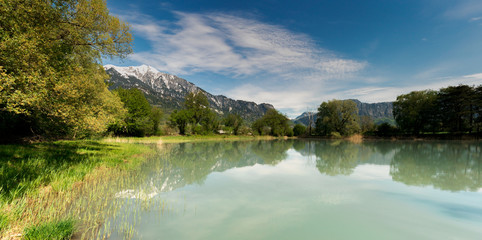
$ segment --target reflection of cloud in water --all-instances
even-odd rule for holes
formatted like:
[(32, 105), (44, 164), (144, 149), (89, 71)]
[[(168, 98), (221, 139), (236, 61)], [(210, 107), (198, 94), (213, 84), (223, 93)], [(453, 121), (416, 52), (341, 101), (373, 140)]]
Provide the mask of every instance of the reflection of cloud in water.
[[(169, 191), (166, 184), (162, 185), (161, 189), (159, 189), (155, 186), (153, 182), (151, 181), (149, 185), (146, 189), (127, 189), (119, 192), (115, 194), (115, 198), (116, 198), (137, 199), (145, 201), (151, 199), (155, 197), (161, 192)], [(168, 179), (167, 177), (165, 184), (166, 183), (167, 183)]]
[(266, 177), (276, 175), (284, 175), (297, 176), (310, 175), (313, 170), (313, 167), (307, 166), (306, 161), (300, 154), (294, 152), (290, 152), (290, 158), (285, 160), (281, 162), (275, 166), (255, 163), (255, 165), (238, 168), (233, 168), (226, 171), (226, 176), (236, 179), (241, 180), (252, 181), (252, 180)]
[(365, 164), (363, 165), (359, 165), (355, 168), (353, 173), (349, 176), (355, 178), (362, 180), (378, 180), (376, 179), (385, 180), (391, 180), (390, 171), (390, 166), (388, 165), (379, 165), (369, 164)]
[(357, 203), (359, 202), (358, 197), (352, 194), (339, 192), (339, 193), (333, 192), (335, 193), (326, 193), (318, 196), (313, 200), (317, 203), (328, 205), (333, 205), (352, 204)]
[(158, 192), (152, 192), (148, 193), (142, 190), (138, 190), (128, 189), (129, 190), (124, 190), (115, 194), (115, 198), (122, 198), (133, 199), (148, 200), (158, 195)]

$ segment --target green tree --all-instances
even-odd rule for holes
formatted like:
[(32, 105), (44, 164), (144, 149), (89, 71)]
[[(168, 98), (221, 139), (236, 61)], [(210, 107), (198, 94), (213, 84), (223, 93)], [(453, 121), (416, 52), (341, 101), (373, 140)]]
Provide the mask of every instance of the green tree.
[(306, 133), (307, 130), (305, 126), (301, 124), (296, 124), (293, 128), (293, 132), (294, 136), (300, 136)]
[(471, 132), (473, 128), (475, 116), (476, 96), (476, 92), (474, 88), (466, 85), (460, 85), (458, 86), (449, 86), (449, 87), (440, 89), (438, 96), (438, 108), (444, 129), (453, 132), (464, 132), (468, 131)]
[(110, 128), (116, 135), (137, 136), (153, 135), (158, 131), (160, 119), (162, 116), (162, 112), (160, 109), (151, 107), (144, 95), (140, 90), (135, 88), (129, 89), (118, 88), (115, 91), (119, 96), (128, 112), (122, 122), (119, 122), (110, 126)]
[(359, 119), (360, 119), (360, 123), (359, 123), (362, 134), (363, 133), (374, 131), (376, 127), (373, 119), (371, 116), (360, 116)]
[(342, 135), (349, 135), (360, 132), (358, 113), (358, 109), (355, 102), (351, 100), (335, 100), (337, 99), (326, 102), (323, 102), (318, 109), (318, 117), (316, 123), (316, 130), (318, 134), (324, 135), (328, 135), (334, 133), (338, 133)]
[(199, 91), (200, 92), (191, 92), (185, 96), (185, 100), (184, 104), (185, 110), (190, 113), (182, 113), (182, 122), (184, 122), (185, 118), (189, 116), (191, 117), (187, 123), (191, 123), (193, 126), (193, 132), (196, 134), (210, 134), (216, 131), (219, 125), (218, 117), (216, 113), (209, 108), (209, 102), (206, 96), (203, 92)]
[(475, 113), (476, 117), (475, 122), (476, 130), (479, 134), (482, 130), (482, 89), (482, 85), (479, 85), (475, 90)]
[(422, 131), (435, 131), (438, 126), (437, 116), (436, 114), (437, 92), (430, 90), (426, 90), (424, 91), (416, 91), (398, 96), (393, 105), (393, 114), (397, 124), (399, 126), (400, 130), (407, 133), (418, 134)]
[(233, 130), (234, 135), (238, 135), (240, 127), (242, 126), (244, 121), (243, 120), (239, 114), (229, 114), (224, 118), (223, 122), (226, 127), (231, 127)]
[(269, 109), (262, 118), (258, 119), (253, 123), (252, 127), (254, 131), (261, 135), (266, 135), (268, 134), (274, 136), (293, 136), (293, 131), (289, 125), (289, 119), (284, 115), (280, 113), (275, 109)]
[(211, 111), (209, 108), (209, 102), (206, 96), (203, 92), (189, 92), (185, 97), (185, 103), (184, 101), (185, 108), (193, 113), (193, 119), (195, 124), (199, 124), (203, 118), (204, 118), (209, 115)]
[[(110, 15), (104, 0), (2, 0), (0, 4), (0, 114), (3, 119), (25, 119), (25, 128), (29, 128), (37, 134), (54, 136), (77, 137), (104, 131), (109, 123), (121, 118), (125, 112), (118, 97), (107, 90), (105, 80), (109, 78), (100, 64), (102, 57), (123, 57), (130, 53), (132, 37), (127, 24)], [(11, 118), (12, 113), (18, 116)]]
[(181, 135), (185, 135), (186, 133), (186, 129), (189, 123), (191, 123), (193, 120), (192, 112), (188, 110), (184, 109), (180, 110), (174, 110), (171, 114), (169, 120), (170, 124), (172, 127), (176, 127), (178, 128)]

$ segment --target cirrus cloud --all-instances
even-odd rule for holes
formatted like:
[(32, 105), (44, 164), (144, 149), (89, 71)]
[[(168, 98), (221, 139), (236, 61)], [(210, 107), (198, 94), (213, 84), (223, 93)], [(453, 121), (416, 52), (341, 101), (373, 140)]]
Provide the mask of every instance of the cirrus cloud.
[(177, 17), (177, 22), (162, 22), (144, 15), (125, 16), (131, 24), (135, 33), (150, 41), (152, 48), (148, 51), (134, 53), (131, 58), (136, 61), (151, 65), (163, 71), (175, 74), (192, 74), (206, 71), (224, 74), (229, 76), (240, 77), (256, 74), (274, 74), (285, 77), (294, 76), (300, 73), (313, 72), (321, 75), (339, 77), (361, 70), (366, 66), (365, 62), (341, 58), (330, 52), (317, 46), (309, 37), (303, 34), (291, 32), (280, 26), (263, 23), (256, 20), (219, 13), (205, 14), (174, 12)]

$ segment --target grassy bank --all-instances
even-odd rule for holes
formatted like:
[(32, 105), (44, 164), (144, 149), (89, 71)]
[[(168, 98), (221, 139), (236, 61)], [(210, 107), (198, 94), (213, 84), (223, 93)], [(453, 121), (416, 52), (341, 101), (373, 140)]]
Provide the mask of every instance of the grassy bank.
[[(105, 183), (128, 175), (142, 164), (152, 150), (149, 146), (138, 144), (131, 144), (97, 141), (60, 141), (56, 142), (25, 145), (0, 145), (0, 239), (46, 239), (64, 239), (76, 232), (94, 231), (99, 225), (100, 212), (105, 210), (108, 194), (112, 194), (106, 188), (112, 188)], [(87, 205), (93, 211), (83, 211)]]

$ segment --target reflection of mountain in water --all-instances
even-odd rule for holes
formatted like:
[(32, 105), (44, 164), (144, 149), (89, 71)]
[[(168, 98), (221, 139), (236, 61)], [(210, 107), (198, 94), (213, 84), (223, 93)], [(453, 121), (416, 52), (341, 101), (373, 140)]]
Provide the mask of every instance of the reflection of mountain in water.
[(359, 164), (390, 165), (390, 174), (394, 181), (402, 182), (408, 185), (425, 186), (433, 186), (439, 189), (453, 191), (478, 191), (482, 186), (481, 172), (482, 168), (481, 143), (477, 142), (395, 142), (382, 141), (366, 142), (360, 144), (356, 144), (345, 141), (300, 141), (294, 143), (294, 148), (304, 156), (316, 156), (316, 166), (320, 172), (331, 176), (338, 175), (350, 175)]
[(238, 168), (260, 164), (266, 164), (275, 165), (288, 157), (286, 152), (292, 147), (292, 141), (234, 141), (232, 142), (206, 142), (190, 143), (166, 144), (162, 151), (167, 151), (167, 153), (163, 153), (160, 161), (162, 165), (153, 169), (159, 169), (153, 173), (153, 181), (156, 189), (160, 192), (170, 191), (194, 183), (202, 184), (208, 175), (213, 172), (222, 172), (232, 168)]

